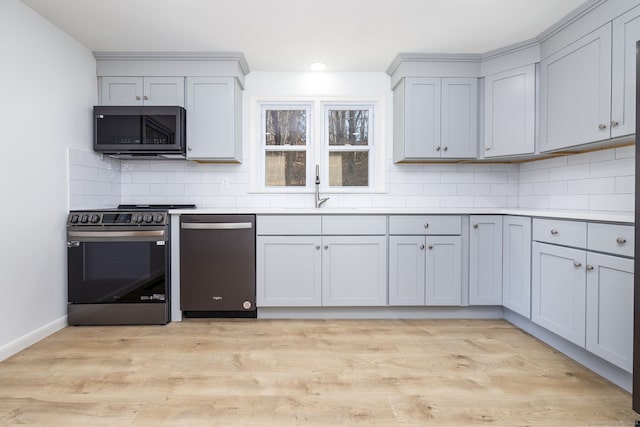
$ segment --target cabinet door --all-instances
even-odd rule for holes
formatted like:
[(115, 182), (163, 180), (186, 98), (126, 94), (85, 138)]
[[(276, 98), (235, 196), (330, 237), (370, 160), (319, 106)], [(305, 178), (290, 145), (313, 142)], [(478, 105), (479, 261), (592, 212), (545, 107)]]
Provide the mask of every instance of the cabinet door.
[(624, 258), (593, 253), (587, 253), (587, 302), (586, 335), (586, 349), (621, 368), (632, 373), (633, 349), (633, 309), (634, 287), (634, 269), (633, 260)]
[(502, 216), (477, 215), (470, 217), (470, 249), (469, 272), (469, 305), (502, 305)]
[(611, 118), (611, 136), (616, 137), (635, 133), (635, 121), (636, 65), (636, 41), (640, 40), (640, 5), (613, 20), (612, 63), (612, 95)]
[(566, 339), (580, 346), (585, 347), (586, 299), (586, 252), (581, 250), (535, 242), (532, 246), (532, 321)]
[(425, 236), (389, 236), (389, 305), (398, 306), (417, 306), (425, 304)]
[(322, 280), (322, 300), (324, 306), (383, 306), (387, 304), (387, 266), (386, 236), (326, 236), (321, 239), (323, 243)]
[(101, 77), (100, 94), (100, 101), (101, 105), (116, 105), (120, 106), (137, 105), (143, 105), (143, 77)]
[(530, 319), (531, 310), (531, 217), (504, 216), (503, 221), (503, 306), (525, 317)]
[(231, 161), (241, 161), (241, 138), (240, 119), (241, 105), (240, 88), (235, 78), (229, 77), (188, 77), (186, 81), (187, 92), (186, 96), (187, 114), (187, 158), (191, 159)]
[(477, 78), (442, 78), (441, 124), (441, 135), (440, 152), (442, 158), (476, 158), (478, 142), (477, 124), (478, 104)]
[(143, 83), (144, 87), (144, 91), (143, 95), (144, 105), (153, 106), (185, 106), (184, 87), (184, 77), (145, 77)]
[(461, 276), (462, 264), (462, 255), (461, 251), (462, 243), (461, 236), (427, 236), (426, 241), (426, 294), (425, 299), (426, 305), (447, 306), (461, 306), (462, 274)]
[(534, 153), (535, 149), (534, 135), (535, 129), (535, 65), (531, 64), (526, 66), (485, 77), (485, 90), (484, 121), (485, 125), (484, 138), (484, 157), (491, 157)]
[(441, 135), (440, 131), (441, 107), (441, 78), (405, 78), (405, 85), (405, 148), (405, 158), (414, 159), (440, 157), (440, 141)]
[(277, 306), (321, 306), (321, 238), (317, 236), (257, 236), (256, 279), (257, 293), (256, 303), (258, 307)]
[(610, 138), (609, 128), (611, 104), (611, 24), (607, 24), (552, 55), (541, 61), (541, 88), (540, 147), (541, 151), (549, 151)]

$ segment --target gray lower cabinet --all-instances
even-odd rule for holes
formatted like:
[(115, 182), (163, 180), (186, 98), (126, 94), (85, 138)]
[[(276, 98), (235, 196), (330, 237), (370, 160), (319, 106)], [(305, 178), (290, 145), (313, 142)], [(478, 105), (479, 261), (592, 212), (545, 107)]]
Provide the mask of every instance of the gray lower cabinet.
[(389, 217), (390, 236), (389, 241), (389, 306), (459, 306), (462, 302), (462, 244), (460, 216), (405, 216), (398, 215)]
[(386, 236), (322, 236), (323, 249), (322, 272), (322, 305), (327, 306), (385, 306), (387, 302), (387, 263)]
[(586, 328), (586, 349), (602, 358), (627, 371), (632, 373), (633, 339), (633, 316), (634, 270), (633, 260), (615, 256), (587, 252), (586, 295), (587, 305)]
[(586, 277), (586, 253), (582, 250), (537, 242), (533, 242), (532, 247), (532, 321), (566, 339), (580, 346), (585, 347), (586, 289), (585, 283)]
[(257, 254), (256, 275), (257, 287), (256, 302), (258, 307), (284, 307), (288, 306), (305, 307), (320, 306), (322, 302), (321, 273), (322, 257), (320, 236), (257, 236)]
[(503, 226), (502, 215), (472, 215), (470, 219), (469, 252), (469, 305), (502, 305), (502, 246)]
[(503, 271), (502, 280), (502, 299), (504, 307), (525, 317), (530, 318), (531, 310), (531, 218), (516, 216), (504, 216), (503, 221), (502, 260)]

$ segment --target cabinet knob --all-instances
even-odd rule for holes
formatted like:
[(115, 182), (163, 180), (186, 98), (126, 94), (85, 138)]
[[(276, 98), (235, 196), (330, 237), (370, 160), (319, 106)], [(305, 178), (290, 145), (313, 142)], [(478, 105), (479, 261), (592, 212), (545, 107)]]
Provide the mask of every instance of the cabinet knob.
[(574, 261), (573, 263), (574, 267), (578, 268), (582, 266), (582, 264), (578, 261)]
[(625, 244), (627, 241), (626, 239), (622, 237), (618, 237), (616, 240), (617, 243), (621, 245)]
[(423, 244), (419, 246), (420, 250), (424, 250), (425, 249), (425, 245)]
[(619, 126), (619, 122), (617, 121), (611, 121), (611, 127), (615, 127)]
[(437, 148), (436, 146), (436, 151), (440, 151), (441, 149), (441, 148), (439, 145)]
[(485, 149), (487, 151), (491, 150), (491, 147), (490, 146), (486, 146)]
[(478, 224), (474, 224), (473, 227), (474, 229), (478, 229), (479, 225)]
[(424, 226), (425, 229), (429, 228), (429, 224), (427, 223), (425, 223)]
[(551, 229), (550, 232), (550, 234), (555, 236), (558, 235), (558, 230), (554, 229)]
[(324, 248), (326, 250), (328, 250), (329, 246), (327, 245), (325, 245)]
[(598, 125), (598, 128), (601, 130), (603, 130), (607, 128), (607, 125), (603, 123), (602, 123)]
[(145, 95), (143, 98), (144, 100), (148, 100), (149, 98), (149, 97)]
[(320, 250), (320, 245), (316, 245), (316, 249), (319, 250)]
[(446, 146), (442, 149), (445, 151), (449, 150), (448, 149), (448, 146)]
[(429, 245), (428, 248), (430, 250), (434, 249), (433, 248), (433, 245)]
[(188, 149), (188, 151), (192, 151), (192, 147), (190, 146), (186, 149)]
[(135, 100), (141, 100), (141, 97), (139, 96), (134, 97), (137, 99)]
[(585, 267), (587, 271), (591, 271), (595, 268), (592, 265), (588, 265)]

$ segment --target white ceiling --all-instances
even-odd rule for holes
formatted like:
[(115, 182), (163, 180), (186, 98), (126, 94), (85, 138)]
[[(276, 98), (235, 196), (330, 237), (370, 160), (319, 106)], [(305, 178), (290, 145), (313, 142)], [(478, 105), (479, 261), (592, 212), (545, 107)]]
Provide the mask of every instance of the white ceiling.
[(311, 62), (325, 61), (328, 71), (385, 71), (398, 52), (439, 53), (483, 53), (535, 37), (586, 0), (242, 0), (21, 0), (93, 51), (232, 51), (244, 53), (251, 70), (270, 71), (306, 71)]

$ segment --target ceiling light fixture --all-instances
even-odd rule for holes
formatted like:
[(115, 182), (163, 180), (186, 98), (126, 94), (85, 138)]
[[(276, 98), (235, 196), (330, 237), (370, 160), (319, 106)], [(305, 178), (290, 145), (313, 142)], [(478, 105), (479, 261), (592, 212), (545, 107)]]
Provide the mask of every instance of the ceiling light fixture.
[(326, 65), (324, 63), (320, 62), (315, 62), (311, 64), (310, 65), (310, 69), (313, 71), (323, 71), (326, 67)]

